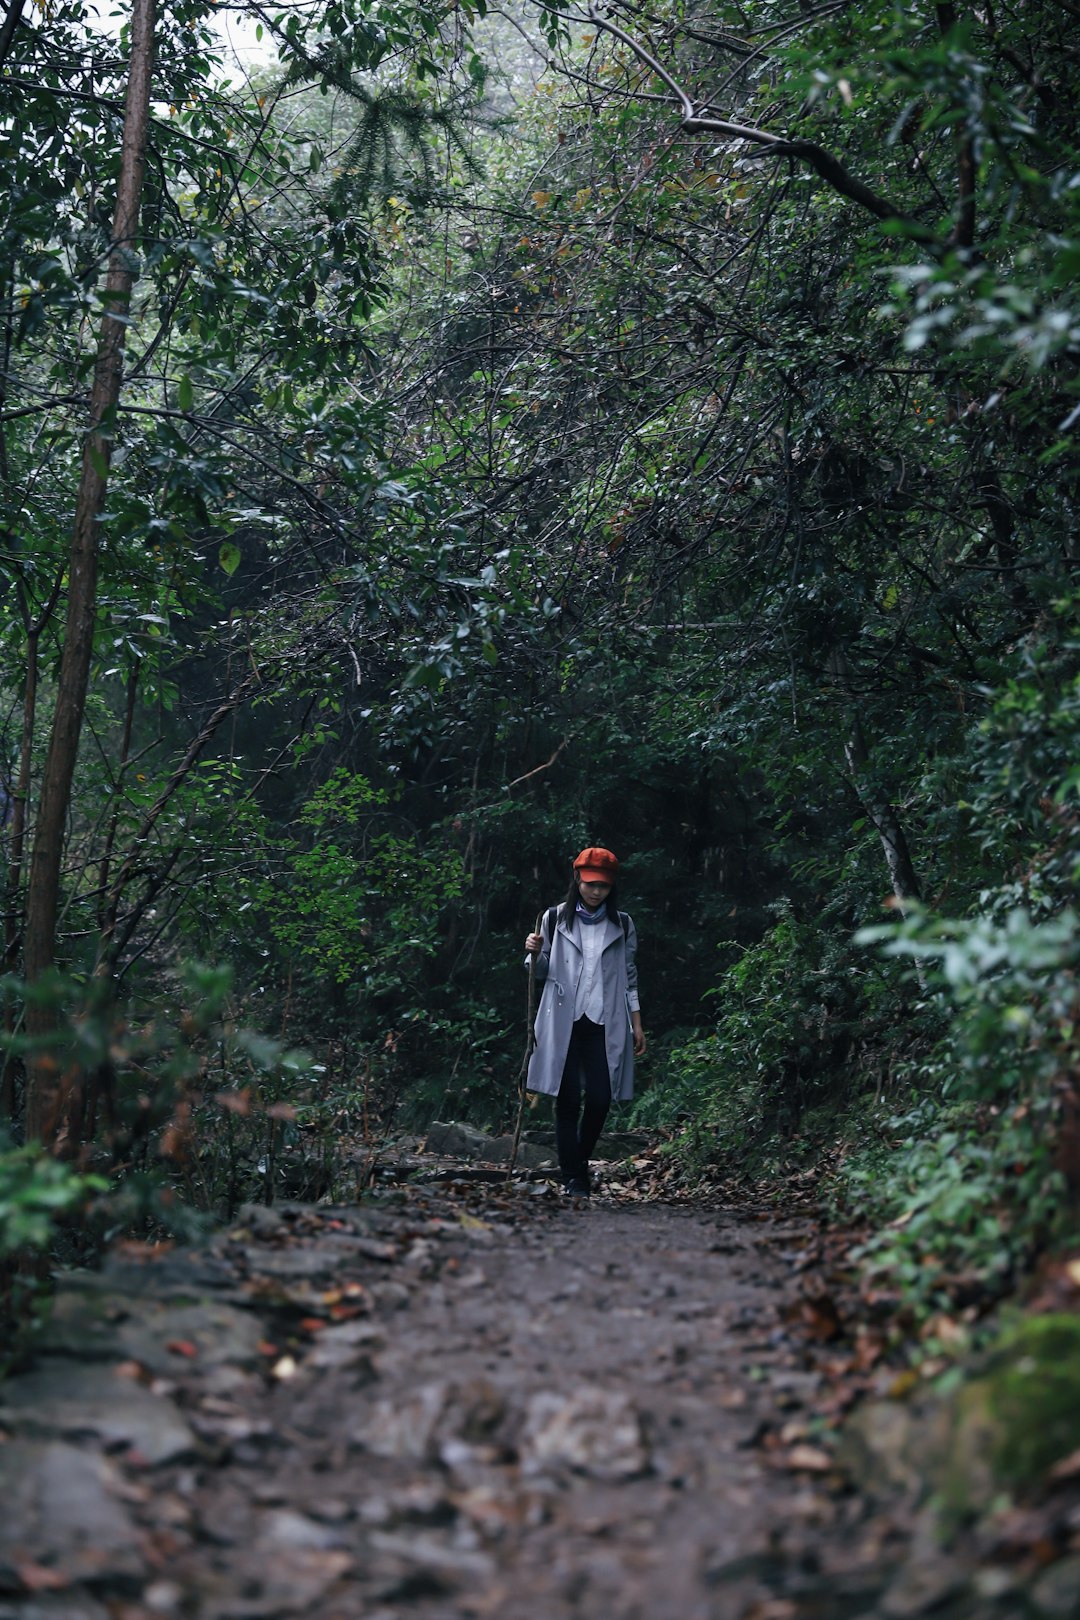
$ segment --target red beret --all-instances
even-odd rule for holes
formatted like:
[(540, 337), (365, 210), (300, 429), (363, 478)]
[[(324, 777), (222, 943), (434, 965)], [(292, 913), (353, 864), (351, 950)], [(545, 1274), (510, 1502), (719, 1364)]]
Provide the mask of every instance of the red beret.
[(618, 860), (610, 850), (598, 847), (590, 847), (583, 850), (576, 858), (573, 864), (575, 873), (584, 881), (601, 882), (613, 885), (618, 871)]

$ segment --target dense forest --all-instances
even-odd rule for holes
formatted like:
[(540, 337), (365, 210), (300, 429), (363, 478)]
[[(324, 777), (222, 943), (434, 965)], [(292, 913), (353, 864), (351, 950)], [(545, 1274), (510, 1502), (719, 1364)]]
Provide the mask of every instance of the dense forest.
[(851, 5), (835, 0), (612, 0), (604, 6), (411, 0), (133, 0), (108, 17), (76, 0), (7, 0), (1, 28), (0, 765), (4, 941), (0, 1243), (9, 1255), (128, 1230), (177, 1232), (274, 1194), (354, 1196), (388, 1141), (448, 1117), (505, 1130), (512, 1122), (525, 1018), (523, 940), (587, 843), (615, 849), (635, 926), (650, 1055), (630, 1123), (663, 1132), (677, 1177), (775, 1182), (813, 1172), (834, 1208), (872, 1223), (861, 1263), (924, 1315), (1010, 1289), (1073, 1224), (1080, 1177), (1076, 880), (1080, 863), (1080, 368), (1080, 11), (1063, 0)]

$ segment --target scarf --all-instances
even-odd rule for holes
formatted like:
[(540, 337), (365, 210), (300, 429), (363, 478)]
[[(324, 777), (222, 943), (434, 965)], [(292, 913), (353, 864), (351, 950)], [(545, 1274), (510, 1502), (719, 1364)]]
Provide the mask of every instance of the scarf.
[(595, 925), (607, 919), (607, 906), (606, 901), (594, 911), (590, 912), (579, 899), (574, 910), (576, 915), (584, 924)]

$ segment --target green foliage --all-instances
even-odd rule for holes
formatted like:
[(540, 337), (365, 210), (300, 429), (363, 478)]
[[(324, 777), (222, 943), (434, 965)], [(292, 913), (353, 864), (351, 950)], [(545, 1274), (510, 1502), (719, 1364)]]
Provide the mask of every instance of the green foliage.
[[(900, 925), (864, 930), (856, 938), (865, 945), (885, 939), (884, 953), (940, 965), (940, 975), (958, 1010), (952, 1026), (953, 1052), (961, 1060), (967, 1093), (987, 1098), (1045, 1087), (1062, 1066), (1067, 1066), (1076, 1052), (1079, 1006), (1076, 969), (1080, 961), (1080, 921), (1070, 909), (1042, 923), (1034, 923), (1027, 911), (1013, 910), (1001, 924), (984, 915), (968, 919), (941, 919), (915, 909)], [(954, 1088), (947, 1073), (942, 1088), (945, 1094)]]
[(454, 851), (424, 849), (415, 834), (381, 825), (392, 817), (390, 793), (340, 766), (303, 806), (298, 820), (310, 830), (311, 846), (307, 850), (294, 845), (287, 857), (288, 903), (281, 907), (272, 889), (262, 895), (277, 942), (340, 984), (361, 982), (380, 990), (408, 979), (409, 967), (437, 949), (439, 913), (463, 893), (464, 881), (460, 858)]
[[(927, 1036), (919, 1061), (896, 1076), (918, 1102), (906, 1113), (878, 1124), (878, 1137), (848, 1158), (840, 1182), (846, 1208), (859, 1208), (877, 1230), (866, 1246), (864, 1265), (881, 1284), (895, 1285), (924, 1312), (947, 1303), (960, 1277), (997, 1292), (1020, 1273), (1044, 1244), (1067, 1231), (1072, 1220), (1069, 1183), (1077, 1176), (1067, 1145), (1080, 1019), (1077, 986), (1080, 926), (1072, 905), (1076, 864), (1070, 784), (1078, 741), (1072, 601), (1063, 601), (1043, 633), (1022, 644), (985, 714), (969, 734), (960, 825), (944, 821), (952, 834), (954, 858), (971, 849), (971, 912), (950, 917), (910, 902), (903, 920), (862, 930), (856, 938), (898, 960), (919, 963), (923, 985), (913, 987)], [(978, 876), (989, 867), (1000, 875), (998, 883), (978, 887)]]
[(635, 1122), (671, 1126), (690, 1114), (686, 1143), (695, 1158), (733, 1163), (772, 1137), (796, 1137), (806, 1112), (822, 1104), (841, 1081), (856, 1026), (872, 1018), (872, 1005), (867, 991), (854, 976), (850, 955), (832, 950), (819, 929), (799, 920), (785, 904), (779, 919), (758, 943), (746, 948), (706, 997), (719, 1007), (714, 1032), (676, 1047), (667, 1059), (663, 1084), (649, 1092), (635, 1109)]
[(894, 1291), (921, 1317), (1002, 1292), (1017, 1280), (1045, 1244), (1066, 1229), (1065, 1181), (1055, 1166), (1052, 1145), (1053, 1107), (1028, 1105), (993, 1114), (958, 1104), (945, 1109), (928, 1100), (907, 1115), (882, 1122), (878, 1146), (853, 1153), (841, 1168), (836, 1207), (869, 1223), (874, 1233), (857, 1253), (869, 1286)]
[(1080, 604), (1072, 591), (1055, 600), (1037, 632), (1025, 639), (1004, 671), (973, 742), (973, 772), (959, 807), (970, 816), (983, 854), (997, 871), (1010, 874), (1012, 881), (989, 885), (980, 897), (998, 917), (1009, 908), (1024, 907), (1037, 917), (1050, 917), (1075, 894), (1080, 868), (1076, 839), (1080, 744), (1080, 638), (1077, 627)]
[(245, 1198), (262, 1197), (267, 1187), (259, 1162), (278, 1153), (315, 1081), (309, 1055), (236, 1019), (233, 970), (187, 961), (172, 976), (170, 1008), (119, 1004), (107, 983), (57, 974), (33, 987), (5, 984), (4, 989), (48, 1004), (55, 1018), (49, 1035), (33, 1039), (20, 1030), (2, 1037), (3, 1048), (22, 1060), (44, 1054), (63, 1077), (58, 1100), (66, 1136), (96, 1135), (95, 1162), (108, 1165), (108, 1180), (83, 1175), (60, 1160), (36, 1157), (30, 1149), (11, 1150), (11, 1194), (5, 1204), (5, 1219), (37, 1234), (23, 1239), (46, 1249), (54, 1232), (45, 1224), (31, 1224), (53, 1208), (73, 1214), (85, 1204), (87, 1188), (98, 1192), (89, 1218), (76, 1224), (82, 1249), (88, 1256), (107, 1240), (124, 1232), (167, 1233), (184, 1239), (199, 1230), (203, 1216), (229, 1213)]
[(90, 1209), (100, 1205), (109, 1185), (103, 1177), (87, 1173), (32, 1146), (16, 1146), (5, 1132), (0, 1133), (0, 1374), (16, 1359), (33, 1327), (46, 1308), (45, 1279), (52, 1254), (62, 1234), (84, 1222)]
[(46, 1251), (53, 1239), (58, 1223), (83, 1211), (90, 1200), (107, 1190), (108, 1182), (99, 1175), (82, 1173), (74, 1166), (29, 1146), (16, 1147), (0, 1135), (0, 1260), (28, 1250)]
[(863, 931), (864, 944), (887, 939), (886, 952), (918, 959), (928, 966), (954, 1010), (944, 1038), (923, 1068), (928, 1093), (912, 1112), (885, 1125), (890, 1147), (865, 1149), (849, 1158), (842, 1171), (843, 1197), (878, 1228), (863, 1250), (869, 1275), (898, 1287), (922, 1311), (947, 1306), (960, 1278), (1000, 1291), (1049, 1240), (1065, 1231), (1070, 1217), (1067, 1186), (1056, 1142), (1072, 1094), (1068, 1077), (1077, 1062), (1078, 1013), (1076, 964), (1080, 961), (1080, 931), (1072, 911), (1036, 925), (1023, 911), (1013, 911), (1001, 925), (984, 915), (961, 921), (916, 914), (889, 928)]

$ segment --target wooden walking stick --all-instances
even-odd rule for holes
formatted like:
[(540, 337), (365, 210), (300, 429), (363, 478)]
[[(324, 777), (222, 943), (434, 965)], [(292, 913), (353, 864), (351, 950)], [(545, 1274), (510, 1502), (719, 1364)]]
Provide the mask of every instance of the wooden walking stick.
[[(526, 1046), (519, 1074), (519, 1102), (511, 1154), (507, 1174), (507, 1181), (511, 1180), (516, 1164), (527, 1093), (526, 1086), (528, 1067), (535, 1045), (534, 1021), (535, 1017), (535, 968), (537, 952), (530, 952), (528, 977)], [(542, 932), (543, 916), (542, 912), (537, 916), (534, 933), (538, 934)]]

